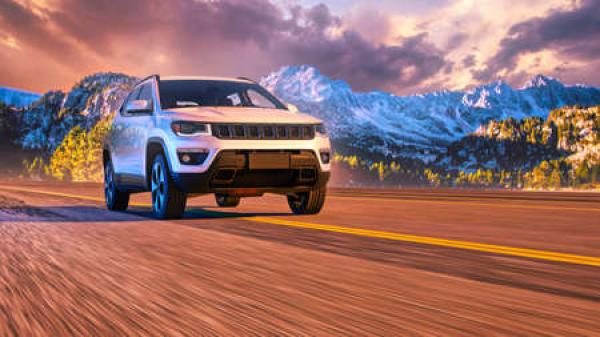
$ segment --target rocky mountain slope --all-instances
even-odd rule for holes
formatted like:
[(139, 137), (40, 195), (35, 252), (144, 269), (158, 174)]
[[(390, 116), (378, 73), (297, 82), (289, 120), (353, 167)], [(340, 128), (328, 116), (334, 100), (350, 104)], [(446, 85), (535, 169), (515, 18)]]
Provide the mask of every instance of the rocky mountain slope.
[(545, 160), (563, 160), (570, 163), (588, 162), (593, 164), (600, 163), (600, 106), (586, 108), (565, 107), (551, 111), (545, 120), (535, 117), (519, 120), (511, 119), (500, 121), (492, 121), (481, 127), (475, 132), (449, 145), (447, 153), (439, 156), (437, 164), (441, 167), (466, 171), (471, 171), (479, 169), (516, 170), (529, 170)]
[(79, 126), (87, 130), (91, 129), (98, 121), (116, 111), (124, 98), (138, 79), (119, 73), (98, 73), (84, 78), (73, 86), (69, 92), (55, 91), (48, 92), (22, 112), (20, 119), (22, 133), (17, 141), (25, 149), (32, 149), (51, 154), (60, 144), (68, 132), (74, 127)]
[(427, 164), (416, 162), (402, 162), (394, 160), (367, 160), (361, 156), (336, 154), (336, 169), (344, 171), (342, 176), (348, 177), (347, 184), (358, 186), (391, 186), (424, 185), (457, 187), (461, 186), (495, 188), (531, 188), (538, 189), (577, 188), (600, 188), (600, 106), (594, 107), (565, 107), (552, 110), (546, 120), (536, 117), (531, 117), (520, 120), (510, 118), (502, 121), (491, 121), (474, 132), (449, 145), (446, 152), (438, 155), (435, 161)]
[(588, 106), (600, 104), (600, 89), (581, 85), (566, 86), (556, 79), (539, 75), (531, 79), (521, 89), (514, 89), (504, 82), (499, 81), (480, 86), (468, 91), (445, 91), (409, 96), (397, 96), (383, 92), (354, 92), (347, 83), (324, 76), (315, 68), (308, 66), (289, 66), (262, 78), (261, 83), (285, 101), (295, 104), (302, 110), (317, 116), (325, 120), (333, 138), (339, 144), (393, 158), (401, 157), (420, 158), (429, 161), (445, 151), (448, 145), (475, 131), (481, 126), (493, 120), (520, 119), (531, 117), (546, 118), (551, 110), (568, 105), (579, 105)]

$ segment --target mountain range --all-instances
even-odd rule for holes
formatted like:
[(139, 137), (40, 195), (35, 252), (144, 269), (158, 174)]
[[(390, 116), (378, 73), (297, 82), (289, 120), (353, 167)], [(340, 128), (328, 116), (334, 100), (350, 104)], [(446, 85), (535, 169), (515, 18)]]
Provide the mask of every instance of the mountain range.
[(315, 67), (305, 66), (287, 66), (261, 79), (260, 83), (282, 99), (299, 107), (301, 111), (305, 111), (324, 120), (335, 143), (342, 144), (342, 148), (351, 148), (393, 158), (419, 158), (427, 162), (433, 160), (453, 142), (457, 141), (493, 120), (520, 119), (531, 117), (547, 118), (550, 111), (559, 107), (573, 105), (590, 106), (600, 104), (600, 88), (582, 85), (566, 85), (551, 77), (540, 75), (533, 77), (520, 88), (513, 88), (503, 81), (498, 81), (463, 91), (444, 91), (408, 96), (398, 96), (381, 91), (365, 92), (356, 92), (344, 81), (332, 79), (320, 73)]
[[(393, 160), (398, 159), (445, 164), (444, 156), (457, 154), (456, 148), (462, 139), (479, 131), (491, 122), (510, 119), (519, 120), (532, 117), (547, 119), (551, 110), (564, 106), (591, 106), (600, 104), (600, 88), (582, 85), (565, 85), (555, 78), (539, 75), (532, 78), (520, 88), (513, 88), (501, 80), (462, 91), (444, 91), (408, 96), (398, 96), (381, 91), (365, 92), (356, 92), (344, 81), (332, 79), (320, 73), (315, 67), (305, 66), (287, 66), (260, 79), (260, 83), (285, 101), (296, 105), (303, 111), (323, 119), (327, 126), (337, 152), (344, 154), (359, 154), (366, 158)], [(3, 88), (0, 101), (20, 107), (20, 113), (12, 118), (18, 125), (19, 134), (16, 141), (22, 148), (51, 154), (75, 125), (88, 130), (100, 120), (110, 117), (127, 93), (138, 80), (133, 77), (116, 73), (98, 73), (86, 77), (74, 85), (69, 92), (51, 91), (41, 96), (19, 90)], [(488, 157), (486, 163), (493, 163)]]
[(39, 151), (43, 153), (50, 154), (57, 148), (70, 130), (75, 126), (79, 126), (85, 129), (90, 129), (100, 120), (110, 117), (118, 108), (125, 97), (137, 82), (136, 78), (117, 73), (98, 73), (85, 77), (74, 85), (69, 92), (58, 91), (49, 91), (22, 111), (18, 118), (21, 134), (16, 141), (25, 149)]
[(17, 89), (6, 87), (0, 87), (0, 102), (12, 106), (19, 108), (23, 108), (29, 105), (38, 100), (42, 96), (39, 94)]

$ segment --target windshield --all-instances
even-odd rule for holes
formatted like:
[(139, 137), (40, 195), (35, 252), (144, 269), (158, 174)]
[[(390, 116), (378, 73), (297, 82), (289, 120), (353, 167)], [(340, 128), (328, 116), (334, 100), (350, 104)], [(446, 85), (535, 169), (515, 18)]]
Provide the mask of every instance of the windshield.
[(160, 100), (162, 109), (168, 109), (199, 106), (224, 107), (245, 107), (279, 109), (287, 109), (284, 105), (265, 89), (259, 85), (254, 83), (214, 80), (161, 80), (159, 83)]

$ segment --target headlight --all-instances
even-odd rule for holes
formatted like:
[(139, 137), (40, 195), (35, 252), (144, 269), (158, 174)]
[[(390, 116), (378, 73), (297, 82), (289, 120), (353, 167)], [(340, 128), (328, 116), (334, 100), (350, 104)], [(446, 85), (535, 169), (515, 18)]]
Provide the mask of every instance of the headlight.
[(324, 125), (325, 124), (319, 124), (315, 125), (315, 130), (316, 134), (321, 136), (325, 136), (327, 135), (327, 131)]
[(204, 135), (210, 135), (208, 124), (201, 123), (197, 122), (177, 121), (172, 123), (171, 127), (173, 131), (177, 136), (186, 137)]

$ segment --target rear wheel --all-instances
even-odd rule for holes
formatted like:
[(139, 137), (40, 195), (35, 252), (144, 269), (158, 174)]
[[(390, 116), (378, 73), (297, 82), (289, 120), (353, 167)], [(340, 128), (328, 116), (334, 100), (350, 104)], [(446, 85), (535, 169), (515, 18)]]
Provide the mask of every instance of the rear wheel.
[(113, 166), (111, 161), (107, 160), (104, 165), (104, 187), (105, 199), (106, 205), (109, 210), (118, 211), (123, 211), (128, 208), (129, 198), (130, 197), (129, 193), (123, 192), (118, 189), (115, 180), (115, 176)]
[(322, 186), (314, 189), (308, 192), (303, 192), (287, 195), (289, 207), (296, 214), (318, 214), (321, 210), (324, 204), (326, 196), (326, 187)]
[(216, 201), (218, 206), (221, 207), (235, 207), (239, 205), (240, 201), (240, 197), (228, 195), (226, 194), (216, 193), (215, 196)]
[(162, 154), (158, 154), (154, 158), (151, 175), (152, 206), (154, 215), (161, 219), (167, 219), (180, 218), (183, 214), (185, 210), (187, 199), (187, 195), (179, 190), (177, 189), (170, 176), (166, 160)]

